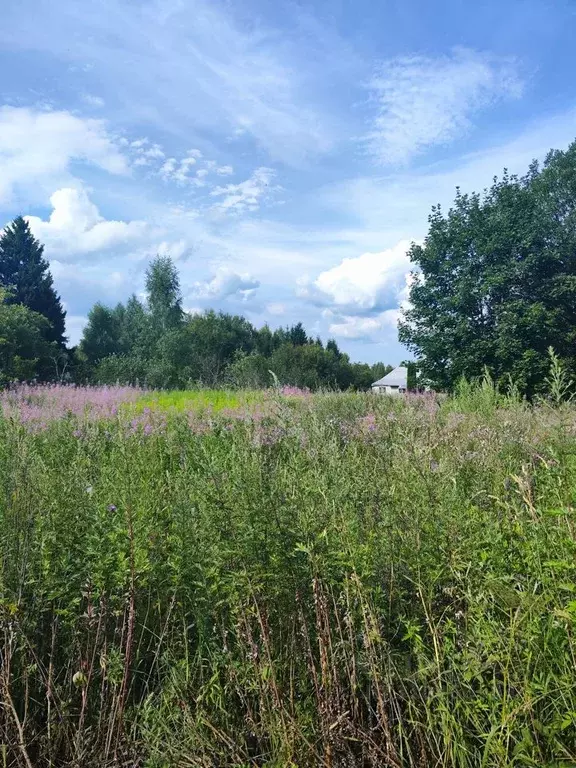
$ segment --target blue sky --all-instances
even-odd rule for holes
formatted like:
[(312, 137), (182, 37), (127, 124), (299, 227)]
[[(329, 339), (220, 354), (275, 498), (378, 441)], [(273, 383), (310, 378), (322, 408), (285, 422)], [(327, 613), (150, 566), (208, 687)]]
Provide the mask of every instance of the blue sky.
[(456, 185), (465, 190), (482, 189), (505, 167), (520, 172), (551, 148), (563, 148), (576, 137), (576, 3), (566, 0), (502, 0), (471, 3), (464, 0), (318, 0), (314, 2), (183, 0), (4, 0), (0, 38), (0, 225), (19, 214), (28, 216), (34, 232), (45, 244), (55, 281), (66, 305), (70, 340), (77, 342), (89, 308), (97, 300), (112, 304), (142, 290), (145, 266), (156, 253), (171, 254), (180, 269), (185, 307), (193, 312), (210, 306), (248, 316), (255, 324), (283, 325), (301, 320), (312, 334), (335, 338), (354, 359), (397, 363), (406, 355), (397, 341), (396, 320), (407, 299), (410, 267), (405, 254), (410, 241), (424, 238), (430, 206), (451, 203)]

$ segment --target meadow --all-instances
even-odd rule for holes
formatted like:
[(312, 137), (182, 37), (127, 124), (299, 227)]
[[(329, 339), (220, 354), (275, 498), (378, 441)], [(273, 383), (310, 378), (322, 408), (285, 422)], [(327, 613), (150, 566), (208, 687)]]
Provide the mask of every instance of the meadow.
[(431, 394), (396, 398), (363, 394), (313, 394), (294, 389), (254, 393), (148, 393), (132, 388), (20, 387), (0, 394), (0, 766), (91, 766), (323, 768), (561, 766), (576, 765), (576, 404), (546, 402), (530, 405), (485, 381), (442, 400)]

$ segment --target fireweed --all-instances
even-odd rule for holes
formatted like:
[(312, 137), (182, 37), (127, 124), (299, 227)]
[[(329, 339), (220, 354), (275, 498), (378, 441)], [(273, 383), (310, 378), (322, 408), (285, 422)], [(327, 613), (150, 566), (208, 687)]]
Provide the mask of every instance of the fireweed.
[(252, 397), (196, 397), (197, 409), (181, 394), (161, 399), (133, 388), (77, 388), (23, 387), (0, 393), (0, 755), (8, 766), (268, 766), (363, 766), (560, 766), (576, 762), (576, 539), (576, 405), (531, 407), (484, 389), (443, 400), (430, 395), (403, 398), (274, 390)]

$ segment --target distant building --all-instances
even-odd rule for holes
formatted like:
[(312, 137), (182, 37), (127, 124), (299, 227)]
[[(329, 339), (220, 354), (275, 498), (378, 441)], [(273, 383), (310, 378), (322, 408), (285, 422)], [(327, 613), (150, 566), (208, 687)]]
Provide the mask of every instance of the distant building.
[(397, 367), (385, 376), (372, 384), (371, 387), (373, 393), (398, 395), (407, 391), (407, 383), (408, 369), (405, 367)]

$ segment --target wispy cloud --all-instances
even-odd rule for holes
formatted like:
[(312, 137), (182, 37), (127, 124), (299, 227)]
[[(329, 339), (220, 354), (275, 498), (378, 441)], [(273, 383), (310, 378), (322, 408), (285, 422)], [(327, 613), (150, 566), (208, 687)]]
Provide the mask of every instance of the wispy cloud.
[(264, 199), (275, 189), (271, 184), (275, 174), (271, 168), (261, 167), (256, 169), (248, 179), (237, 184), (229, 184), (225, 186), (219, 186), (213, 189), (210, 194), (213, 197), (219, 197), (223, 199), (213, 207), (220, 212), (243, 212), (256, 210)]
[(367, 140), (369, 149), (378, 163), (385, 164), (404, 163), (434, 145), (447, 144), (467, 132), (472, 124), (472, 115), (502, 99), (517, 98), (522, 94), (523, 86), (518, 64), (514, 59), (501, 57), (457, 47), (451, 54), (434, 58), (418, 55), (401, 57), (383, 63), (369, 85), (376, 111)]
[(76, 67), (89, 67), (88, 76), (97, 72), (98, 85), (109, 109), (130, 124), (139, 123), (155, 127), (167, 134), (182, 140), (192, 135), (203, 136), (209, 131), (225, 136), (234, 135), (252, 140), (274, 159), (297, 165), (309, 157), (329, 150), (334, 144), (333, 121), (326, 119), (319, 108), (305, 68), (301, 66), (300, 49), (293, 50), (277, 30), (267, 28), (251, 14), (249, 24), (234, 4), (222, 4), (208, 0), (144, 0), (138, 3), (108, 0), (91, 5), (70, 0), (62, 0), (55, 15), (45, 2), (34, 3), (35, 24), (30, 26), (28, 16), (16, 8), (3, 18), (0, 41), (26, 51), (40, 51)]
[(125, 138), (121, 143), (127, 146), (134, 158), (132, 163), (136, 166), (147, 166), (156, 161), (165, 159), (165, 153), (159, 144), (151, 141), (145, 137), (128, 142)]
[(98, 109), (102, 109), (105, 105), (104, 99), (96, 95), (88, 93), (82, 93), (81, 96), (81, 100), (87, 105), (94, 108)]
[(207, 183), (207, 178), (211, 173), (220, 176), (229, 176), (235, 174), (232, 165), (220, 165), (214, 160), (205, 159), (199, 149), (191, 149), (181, 158), (170, 157), (165, 160), (158, 169), (159, 176), (166, 182), (173, 182), (180, 186), (206, 187)]
[(173, 181), (180, 185), (190, 184), (196, 173), (195, 167), (197, 163), (197, 159), (193, 156), (188, 156), (180, 160), (173, 157), (167, 159), (163, 164), (159, 170), (159, 174), (165, 181)]

